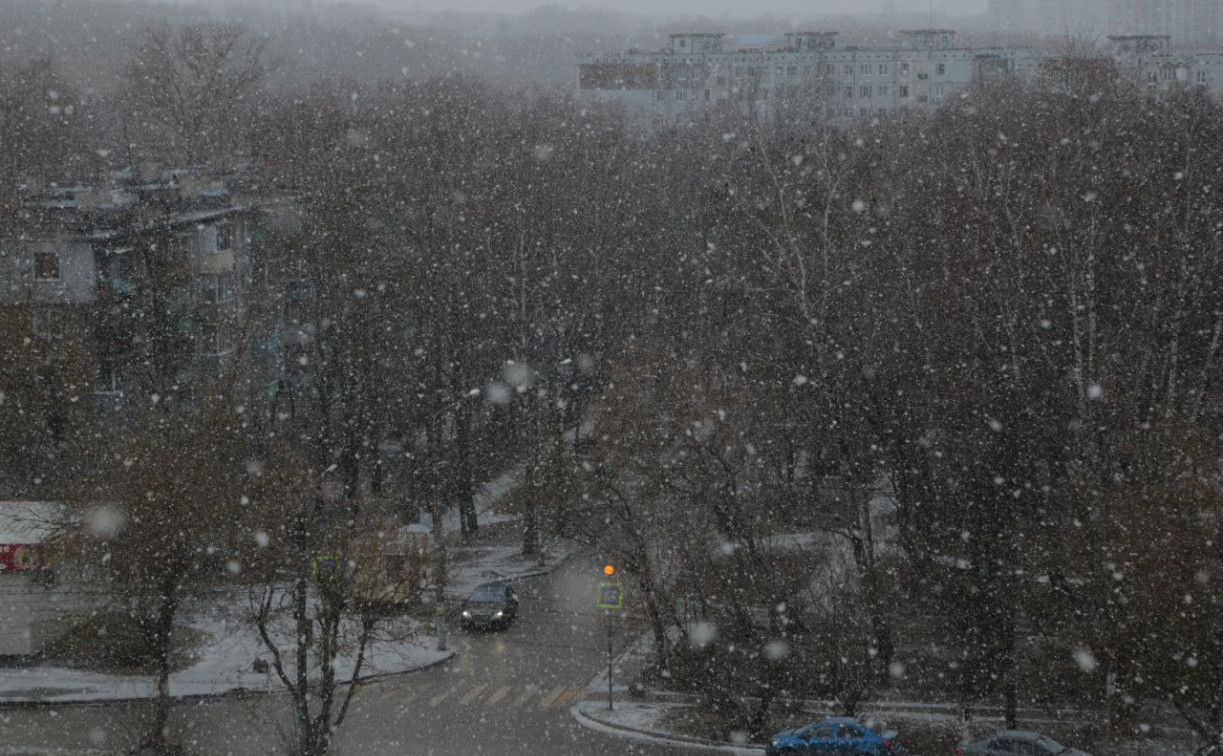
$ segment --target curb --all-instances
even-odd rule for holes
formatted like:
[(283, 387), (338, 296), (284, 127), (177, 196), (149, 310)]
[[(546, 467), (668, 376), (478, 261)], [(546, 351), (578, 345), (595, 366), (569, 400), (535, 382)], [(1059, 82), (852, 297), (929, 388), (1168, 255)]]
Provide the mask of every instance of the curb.
[[(138, 697), (114, 697), (63, 701), (59, 700), (0, 700), (0, 710), (13, 709), (29, 709), (53, 707), (98, 707), (121, 704), (150, 703), (156, 700), (156, 695)], [(245, 700), (287, 694), (282, 686), (271, 690), (255, 690), (243, 687), (236, 687), (222, 692), (189, 694), (169, 697), (174, 703), (215, 701), (222, 700)], [(399, 671), (379, 673), (358, 678), (358, 684), (376, 684), (389, 679), (425, 671), (435, 668), (453, 661), (458, 655), (458, 651), (450, 650), (447, 656), (416, 667)], [(346, 682), (339, 685), (344, 686), (350, 684)]]
[(703, 748), (703, 749), (737, 754), (750, 754), (763, 753), (765, 749), (762, 745), (752, 744), (738, 746), (721, 741), (710, 740), (661, 731), (641, 729), (603, 720), (581, 711), (581, 702), (570, 707), (570, 714), (582, 726), (609, 734), (621, 736), (630, 735), (653, 742)]

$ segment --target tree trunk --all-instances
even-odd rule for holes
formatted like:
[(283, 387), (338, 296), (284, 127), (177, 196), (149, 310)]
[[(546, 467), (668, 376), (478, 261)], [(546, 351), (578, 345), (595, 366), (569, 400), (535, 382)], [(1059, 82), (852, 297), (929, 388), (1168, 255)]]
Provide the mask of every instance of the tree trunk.
[(471, 419), (467, 409), (464, 405), (456, 411), (455, 477), (454, 484), (460, 512), (460, 524), (461, 532), (464, 537), (474, 535), (478, 530), (478, 514), (475, 506), (470, 436)]
[(169, 688), (173, 634), (173, 624), (178, 610), (178, 597), (177, 593), (179, 577), (175, 571), (169, 570), (160, 582), (157, 615), (154, 621), (152, 650), (154, 655), (157, 673), (157, 696), (153, 719), (147, 742), (149, 748), (157, 754), (169, 753), (168, 722), (172, 701)]
[(299, 756), (310, 756), (312, 752), (311, 721), (309, 716), (310, 690), (308, 675), (309, 653), (312, 635), (308, 607), (308, 583), (310, 572), (310, 556), (308, 548), (307, 526), (304, 517), (300, 517), (294, 525), (294, 537), (297, 563), (293, 595), (293, 614), (296, 633), (295, 649), (296, 653), (295, 688), (294, 704), (296, 708), (298, 747)]
[[(1006, 728), (1013, 730), (1018, 728), (1017, 705), (1017, 687), (1016, 622), (1014, 610), (1008, 606), (1003, 624), (1004, 640), (1004, 651), (1002, 655), (1001, 662), (1004, 685)], [(1013, 594), (1009, 593), (1001, 598), (1005, 602)]]
[(539, 550), (539, 525), (537, 507), (534, 500), (536, 488), (536, 469), (535, 460), (531, 459), (526, 466), (526, 479), (524, 489), (532, 496), (523, 515), (523, 538), (522, 555), (527, 556), (535, 555)]
[(525, 556), (531, 556), (537, 554), (539, 547), (539, 532), (537, 512), (534, 504), (529, 504), (523, 516), (523, 537), (522, 554)]

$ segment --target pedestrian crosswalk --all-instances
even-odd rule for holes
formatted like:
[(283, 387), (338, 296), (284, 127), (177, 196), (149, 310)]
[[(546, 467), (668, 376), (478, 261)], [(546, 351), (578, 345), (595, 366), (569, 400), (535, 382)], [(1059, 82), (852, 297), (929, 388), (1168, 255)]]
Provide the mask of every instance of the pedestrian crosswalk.
[(434, 708), (450, 706), (472, 706), (527, 709), (564, 709), (586, 698), (585, 687), (572, 685), (538, 686), (533, 684), (513, 685), (500, 685), (490, 682), (481, 682), (475, 679), (457, 682), (452, 679), (439, 679), (415, 684), (411, 681), (401, 680), (395, 684), (386, 686), (379, 692), (382, 697), (403, 704), (411, 704), (420, 708)]

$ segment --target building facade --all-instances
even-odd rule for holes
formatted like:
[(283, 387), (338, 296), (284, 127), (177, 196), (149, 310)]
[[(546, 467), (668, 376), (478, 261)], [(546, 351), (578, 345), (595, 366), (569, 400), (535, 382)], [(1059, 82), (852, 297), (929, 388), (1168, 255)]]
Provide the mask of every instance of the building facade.
[[(726, 113), (749, 114), (761, 120), (784, 119), (799, 123), (819, 122), (842, 125), (901, 112), (925, 113), (975, 85), (1007, 76), (1077, 89), (1104, 85), (1098, 78), (1121, 77), (1159, 92), (1192, 87), (1223, 97), (1223, 53), (1176, 50), (1167, 35), (1115, 35), (1106, 39), (1102, 56), (1093, 52), (1081, 59), (1061, 51), (1040, 52), (1024, 47), (960, 47), (951, 30), (900, 31), (901, 45), (886, 48), (836, 47), (836, 32), (788, 33), (782, 46), (736, 45), (723, 34), (674, 34), (666, 50), (581, 56), (578, 63), (578, 94), (583, 102), (619, 102), (637, 124), (655, 128), (684, 124)], [(1084, 84), (1085, 61), (1092, 74)]]
[(1175, 89), (1199, 89), (1218, 97), (1223, 97), (1223, 52), (1180, 51), (1173, 47), (1172, 38), (1165, 35), (1115, 35), (1108, 39), (1108, 50), (1122, 75), (1156, 91), (1167, 91)]
[(47, 344), (45, 374), (55, 376), (53, 393), (78, 400), (90, 395), (104, 407), (118, 408), (127, 400), (173, 389), (187, 394), (227, 373), (246, 322), (246, 296), (251, 280), (250, 238), (256, 209), (234, 201), (224, 184), (193, 172), (165, 171), (100, 189), (88, 186), (57, 188), (26, 198), (19, 218), (10, 220), (0, 238), (0, 310), (14, 328), (28, 330), (31, 345)]
[(928, 111), (975, 83), (999, 77), (1033, 75), (1040, 61), (1034, 51), (1026, 48), (972, 48), (956, 46), (954, 30), (929, 29), (900, 32), (902, 44), (894, 47), (836, 47), (836, 32), (804, 32), (787, 34), (781, 47), (736, 45), (723, 34), (673, 34), (667, 50), (582, 56), (578, 63), (578, 96), (586, 102), (618, 102), (627, 107), (633, 117), (656, 127), (685, 123), (698, 115), (720, 111), (750, 113), (765, 120), (788, 115), (802, 121), (850, 122), (902, 111)]

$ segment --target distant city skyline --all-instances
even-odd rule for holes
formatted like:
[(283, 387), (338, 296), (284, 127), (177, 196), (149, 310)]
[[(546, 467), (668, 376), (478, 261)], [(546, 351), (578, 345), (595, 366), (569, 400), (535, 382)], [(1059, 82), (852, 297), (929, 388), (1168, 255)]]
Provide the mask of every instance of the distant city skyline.
[(712, 16), (751, 17), (763, 15), (790, 16), (805, 16), (830, 14), (873, 15), (892, 7), (901, 12), (922, 12), (932, 9), (939, 14), (960, 15), (978, 15), (986, 12), (987, 0), (918, 0), (755, 0), (749, 3), (742, 0), (372, 0), (383, 7), (435, 11), (447, 10), (495, 13), (521, 13), (544, 5), (557, 6), (568, 9), (599, 8), (627, 13), (658, 15), (683, 14)]

